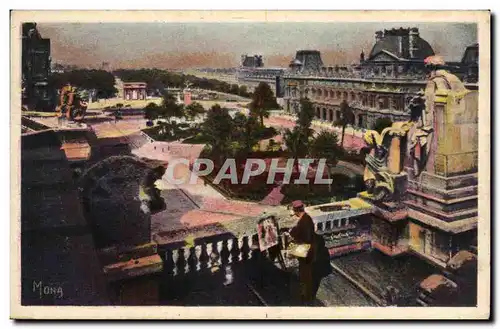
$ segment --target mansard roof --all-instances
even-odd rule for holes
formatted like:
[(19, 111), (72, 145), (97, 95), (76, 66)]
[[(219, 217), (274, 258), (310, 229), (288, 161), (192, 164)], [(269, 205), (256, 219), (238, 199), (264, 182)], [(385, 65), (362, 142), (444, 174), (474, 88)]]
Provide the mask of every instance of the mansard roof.
[[(369, 59), (371, 59), (382, 51), (384, 50), (388, 52), (393, 54), (399, 58), (407, 58), (403, 50), (400, 46), (400, 40), (401, 36), (395, 35), (385, 35), (381, 40), (377, 41), (370, 52)], [(415, 36), (416, 40), (415, 42), (416, 46), (415, 57), (412, 59), (423, 60), (427, 57), (434, 55), (434, 51), (427, 41), (426, 41), (419, 36)]]

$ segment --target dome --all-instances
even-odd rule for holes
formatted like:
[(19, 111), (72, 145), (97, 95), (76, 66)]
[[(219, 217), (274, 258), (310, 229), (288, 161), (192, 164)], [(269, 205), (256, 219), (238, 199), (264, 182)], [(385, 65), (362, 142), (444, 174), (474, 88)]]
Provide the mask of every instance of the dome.
[[(393, 54), (399, 58), (422, 60), (422, 61), (426, 58), (435, 54), (429, 43), (420, 37), (416, 28), (410, 29), (401, 29), (385, 30), (383, 34), (378, 30), (377, 40), (370, 53), (369, 58), (370, 59), (374, 56), (383, 51)], [(413, 48), (412, 50), (410, 39), (413, 39)], [(409, 55), (413, 49), (413, 56)]]

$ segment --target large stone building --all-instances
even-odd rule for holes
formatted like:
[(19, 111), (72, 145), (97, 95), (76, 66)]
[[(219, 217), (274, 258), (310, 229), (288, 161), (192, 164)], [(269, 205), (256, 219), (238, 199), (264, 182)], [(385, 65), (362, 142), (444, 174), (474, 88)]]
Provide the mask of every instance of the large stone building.
[(50, 46), (50, 39), (42, 37), (37, 29), (36, 23), (24, 23), (22, 26), (22, 105), (32, 109), (43, 110), (51, 110), (53, 107), (53, 99), (52, 91), (49, 89), (48, 82), (51, 69)]
[[(353, 110), (355, 117), (354, 126), (358, 128), (372, 128), (378, 118), (387, 117), (394, 121), (407, 120), (410, 116), (408, 105), (413, 96), (424, 90), (426, 83), (426, 77), (424, 60), (429, 56), (434, 55), (434, 51), (427, 41), (421, 38), (417, 28), (402, 28), (375, 32), (375, 44), (367, 56), (362, 50), (360, 57), (359, 64), (329, 67), (321, 66), (322, 62), (319, 52), (307, 51), (298, 51), (295, 59), (290, 62), (289, 69), (279, 78), (278, 96), (283, 96), (282, 104), (287, 112), (298, 112), (300, 98), (308, 98), (313, 102), (317, 119), (332, 122), (340, 118), (340, 103), (345, 100)], [(446, 64), (446, 68), (464, 80), (468, 89), (477, 90), (477, 68), (478, 48), (477, 44), (467, 48), (461, 62)]]
[(277, 84), (280, 90), (279, 81), (279, 77), (282, 76), (286, 68), (277, 67), (273, 68), (264, 66), (262, 55), (253, 55), (255, 56), (242, 55), (240, 67), (236, 70), (236, 81), (241, 85), (246, 85), (251, 92), (260, 82), (264, 82), (268, 83), (272, 90), (276, 91)]

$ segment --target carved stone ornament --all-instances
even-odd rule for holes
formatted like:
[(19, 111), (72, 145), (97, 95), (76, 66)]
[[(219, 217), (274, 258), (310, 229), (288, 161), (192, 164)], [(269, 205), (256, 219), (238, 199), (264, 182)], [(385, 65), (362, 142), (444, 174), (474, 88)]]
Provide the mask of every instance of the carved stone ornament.
[(165, 204), (154, 184), (165, 172), (165, 168), (161, 166), (153, 166), (133, 156), (112, 156), (97, 163), (88, 169), (80, 179), (80, 187), (85, 216), (93, 231), (98, 247), (107, 247), (113, 245), (131, 246), (150, 242), (150, 213), (165, 207)]
[(402, 172), (402, 164), (403, 158), (400, 154), (404, 153), (402, 147), (401, 139), (406, 136), (411, 126), (408, 122), (396, 122), (390, 127), (384, 129), (381, 134), (373, 130), (367, 130), (364, 136), (364, 140), (370, 149), (370, 152), (365, 156), (366, 165), (364, 175), (364, 179), (370, 198), (376, 201), (385, 201), (391, 199), (397, 191), (399, 185), (397, 181)]

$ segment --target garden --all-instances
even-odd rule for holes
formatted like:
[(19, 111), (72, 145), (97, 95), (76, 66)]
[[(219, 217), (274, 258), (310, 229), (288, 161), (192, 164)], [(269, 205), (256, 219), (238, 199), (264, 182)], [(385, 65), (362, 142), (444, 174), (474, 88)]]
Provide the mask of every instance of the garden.
[[(262, 82), (253, 93), (248, 115), (225, 108), (217, 104), (206, 110), (199, 104), (195, 102), (189, 105), (178, 104), (174, 97), (168, 94), (163, 95), (161, 104), (151, 103), (144, 108), (144, 115), (151, 125), (144, 132), (157, 141), (178, 141), (188, 144), (206, 144), (199, 158), (210, 158), (214, 163), (212, 174), (203, 177), (206, 183), (230, 198), (251, 201), (263, 201), (277, 186), (282, 196), (278, 202), (285, 204), (296, 199), (301, 199), (310, 204), (329, 202), (354, 196), (364, 188), (362, 177), (354, 179), (340, 175), (329, 176), (332, 169), (340, 159), (361, 164), (364, 160), (364, 154), (349, 153), (344, 150), (336, 134), (330, 131), (323, 131), (315, 135), (311, 128), (314, 112), (311, 102), (306, 99), (301, 100), (301, 110), (293, 129), (286, 129), (282, 134), (282, 142), (277, 141), (279, 133), (274, 127), (265, 127), (263, 118), (269, 117), (271, 111), (279, 108), (270, 87)], [(214, 183), (219, 172), (224, 168), (225, 159), (235, 159), (237, 181), (241, 182), (247, 159), (261, 159), (267, 164), (262, 174), (250, 177), (248, 184), (240, 184), (227, 179)], [(267, 184), (271, 161), (278, 161), (278, 168), (286, 167), (288, 159), (294, 159), (290, 183), (282, 184), (284, 174), (278, 174), (273, 183)], [(298, 163), (302, 157), (314, 160), (307, 174), (310, 183), (299, 185), (293, 183), (301, 174)], [(333, 184), (314, 184), (317, 169), (323, 170), (319, 177), (333, 179)], [(326, 159), (325, 168), (318, 167), (319, 159)]]

